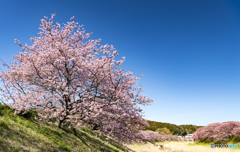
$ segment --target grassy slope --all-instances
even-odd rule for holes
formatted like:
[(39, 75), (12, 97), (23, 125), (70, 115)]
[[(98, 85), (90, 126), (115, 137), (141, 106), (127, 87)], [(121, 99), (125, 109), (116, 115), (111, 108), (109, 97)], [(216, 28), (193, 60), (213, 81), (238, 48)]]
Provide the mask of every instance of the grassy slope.
[(106, 144), (105, 141), (106, 141), (104, 136), (101, 136), (100, 139), (96, 138), (93, 133), (89, 130), (85, 128), (77, 128), (75, 133), (68, 129), (60, 129), (55, 125), (51, 126), (32, 119), (27, 119), (22, 116), (17, 115), (13, 115), (13, 112), (11, 110), (4, 108), (0, 104), (0, 151), (13, 152), (23, 151), (28, 152), (26, 151), (33, 152), (42, 151), (53, 152), (70, 151), (75, 152), (73, 151), (80, 152), (94, 152), (101, 151), (108, 152), (127, 151), (131, 150), (126, 147), (121, 146), (121, 145), (112, 139), (108, 139), (110, 144)]

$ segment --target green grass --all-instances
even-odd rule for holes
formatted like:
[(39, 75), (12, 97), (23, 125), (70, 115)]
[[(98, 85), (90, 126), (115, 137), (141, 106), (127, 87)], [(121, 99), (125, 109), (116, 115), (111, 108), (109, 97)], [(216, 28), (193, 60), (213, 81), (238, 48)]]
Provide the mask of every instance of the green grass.
[(37, 115), (33, 112), (28, 113), (24, 115), (14, 115), (11, 109), (5, 106), (0, 105), (0, 151), (10, 152), (17, 152), (21, 151), (30, 152), (39, 152), (43, 151), (50, 152), (63, 152), (67, 151), (76, 152), (98, 152), (102, 151), (107, 152), (130, 151), (130, 149), (123, 146), (110, 138), (108, 140), (108, 144), (104, 143), (106, 142), (105, 136), (101, 136), (98, 138), (94, 136), (95, 134), (86, 128), (76, 128), (76, 131), (71, 130), (66, 127), (60, 129), (55, 125), (50, 126), (46, 124), (39, 121), (35, 121), (33, 118)]

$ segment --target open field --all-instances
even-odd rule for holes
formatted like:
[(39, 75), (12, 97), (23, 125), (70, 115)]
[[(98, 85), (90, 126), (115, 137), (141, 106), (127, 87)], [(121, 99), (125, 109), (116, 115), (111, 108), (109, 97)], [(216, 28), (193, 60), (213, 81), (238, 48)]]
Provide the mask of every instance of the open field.
[[(137, 152), (164, 152), (162, 151), (167, 152), (240, 152), (240, 148), (231, 149), (229, 148), (221, 148), (223, 149), (217, 148), (213, 148), (215, 149), (210, 148), (210, 144), (198, 144), (192, 143), (188, 141), (173, 141), (169, 142), (160, 142), (155, 144), (159, 146), (156, 146), (150, 143), (148, 143), (145, 145), (136, 144), (134, 145), (127, 145), (129, 148)], [(163, 148), (159, 147), (162, 146)]]

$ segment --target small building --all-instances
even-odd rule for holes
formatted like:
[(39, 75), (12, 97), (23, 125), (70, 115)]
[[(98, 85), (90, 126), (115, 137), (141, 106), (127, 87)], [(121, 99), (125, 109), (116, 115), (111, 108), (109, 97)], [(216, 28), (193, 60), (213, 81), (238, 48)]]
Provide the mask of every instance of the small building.
[(184, 137), (186, 141), (187, 140), (193, 140), (192, 137), (193, 135), (192, 134), (188, 134)]

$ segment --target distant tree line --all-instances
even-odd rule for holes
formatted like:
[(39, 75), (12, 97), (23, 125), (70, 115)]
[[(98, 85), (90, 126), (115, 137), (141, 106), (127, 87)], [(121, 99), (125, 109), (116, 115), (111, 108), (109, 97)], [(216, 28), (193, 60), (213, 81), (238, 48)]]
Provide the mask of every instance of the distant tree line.
[(145, 127), (145, 130), (149, 130), (157, 132), (161, 134), (168, 135), (173, 135), (184, 136), (188, 134), (192, 134), (199, 128), (203, 127), (204, 126), (187, 125), (179, 125), (179, 126), (174, 124), (158, 122), (154, 121), (147, 120), (147, 121), (149, 125), (149, 127)]

